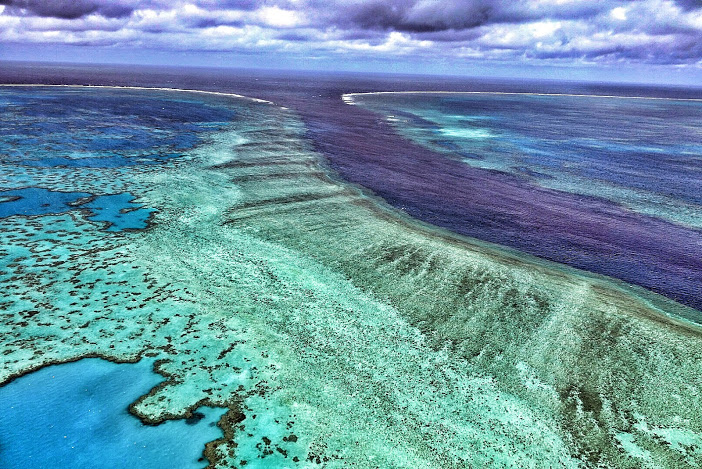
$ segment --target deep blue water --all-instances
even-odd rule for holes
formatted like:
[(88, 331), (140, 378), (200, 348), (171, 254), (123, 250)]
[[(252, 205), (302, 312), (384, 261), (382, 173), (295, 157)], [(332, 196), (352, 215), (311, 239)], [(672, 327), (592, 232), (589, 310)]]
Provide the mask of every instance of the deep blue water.
[(0, 90), (0, 150), (3, 162), (36, 167), (77, 167), (106, 168), (156, 163), (167, 158), (180, 156), (178, 152), (192, 148), (200, 142), (203, 131), (217, 128), (234, 118), (236, 112), (221, 106), (208, 106), (199, 101), (183, 98), (179, 100), (165, 100), (157, 93), (144, 93), (128, 99), (105, 90), (63, 90), (58, 94), (51, 90), (29, 89), (20, 94), (13, 90)]
[(153, 361), (143, 360), (135, 364), (116, 364), (102, 359), (90, 358), (71, 363), (49, 366), (19, 378), (0, 388), (0, 467), (6, 469), (47, 468), (105, 468), (128, 467), (149, 469), (198, 468), (206, 466), (207, 462), (201, 459), (205, 443), (221, 437), (221, 431), (215, 424), (225, 410), (213, 408), (200, 408), (201, 419), (168, 421), (158, 426), (145, 425), (127, 411), (130, 404), (164, 379), (152, 371)]
[[(418, 95), (376, 95), (357, 97), (359, 105), (327, 103), (304, 110), (309, 136), (343, 178), (368, 188), (395, 207), (420, 220), (469, 236), (638, 285), (702, 311), (702, 206), (699, 201), (702, 184), (702, 103), (594, 98), (575, 98), (550, 102), (548, 97), (519, 96), (506, 98), (495, 95), (458, 102)], [(381, 106), (370, 106), (375, 99)]]
[(392, 117), (393, 126), (416, 141), (462, 159), (469, 165), (513, 174), (537, 185), (579, 194), (601, 197), (622, 204), (635, 211), (702, 228), (702, 123), (702, 103), (691, 101), (631, 100), (591, 97), (510, 95), (387, 95), (358, 97), (359, 103)]

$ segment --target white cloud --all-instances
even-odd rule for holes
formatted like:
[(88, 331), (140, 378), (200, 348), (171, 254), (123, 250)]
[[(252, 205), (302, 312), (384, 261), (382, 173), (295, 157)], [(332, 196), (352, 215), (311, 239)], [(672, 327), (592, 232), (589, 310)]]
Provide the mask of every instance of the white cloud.
[(550, 36), (555, 32), (561, 28), (561, 22), (546, 21), (540, 22), (532, 23), (529, 27), (531, 31), (533, 37), (538, 38), (542, 38)]
[(617, 7), (610, 10), (610, 15), (613, 19), (617, 20), (624, 21), (627, 19), (627, 9), (624, 7)]
[(300, 26), (304, 24), (304, 16), (302, 13), (291, 10), (282, 9), (274, 6), (275, 7), (264, 7), (254, 12), (253, 16), (266, 25), (274, 27), (289, 28)]

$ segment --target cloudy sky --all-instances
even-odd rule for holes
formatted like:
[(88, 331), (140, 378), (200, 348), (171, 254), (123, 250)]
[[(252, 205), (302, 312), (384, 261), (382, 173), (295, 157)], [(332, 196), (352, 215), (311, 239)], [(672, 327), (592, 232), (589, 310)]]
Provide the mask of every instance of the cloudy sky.
[(559, 78), (619, 78), (632, 81), (693, 82), (702, 78), (702, 0), (242, 0), (0, 0), (0, 59), (169, 64), (432, 73), (517, 76), (521, 74)]

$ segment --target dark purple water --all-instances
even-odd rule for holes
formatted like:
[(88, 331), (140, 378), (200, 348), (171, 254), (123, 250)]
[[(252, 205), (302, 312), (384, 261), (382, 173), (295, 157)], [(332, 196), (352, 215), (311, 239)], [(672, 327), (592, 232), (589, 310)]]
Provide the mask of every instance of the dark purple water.
[(458, 233), (515, 248), (534, 255), (616, 278), (642, 286), (702, 311), (702, 232), (655, 218), (634, 213), (606, 200), (541, 188), (506, 173), (476, 168), (403, 139), (379, 116), (358, 107), (345, 105), (340, 98), (342, 93), (384, 90), (512, 91), (679, 97), (702, 97), (702, 89), (665, 88), (545, 82), (494, 81), (403, 76), (320, 75), (226, 70), (67, 66), (3, 63), (0, 72), (0, 82), (33, 83), (106, 84), (188, 88), (233, 92), (270, 100), (297, 111), (308, 127), (308, 137), (343, 179), (368, 188), (394, 206), (419, 219)]

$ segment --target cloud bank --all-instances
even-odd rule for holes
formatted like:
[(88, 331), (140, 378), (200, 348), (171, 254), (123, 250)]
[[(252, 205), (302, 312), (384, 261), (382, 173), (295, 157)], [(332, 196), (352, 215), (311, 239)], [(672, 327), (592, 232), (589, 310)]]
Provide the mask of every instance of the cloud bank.
[(350, 57), (365, 57), (375, 60), (391, 60), (399, 56), (448, 61), (480, 60), (519, 63), (638, 63), (701, 67), (702, 63), (702, 0), (444, 0), (146, 0), (0, 0), (0, 42), (27, 44), (66, 44), (180, 51), (212, 51), (256, 54), (271, 53), (334, 57), (340, 60)]

